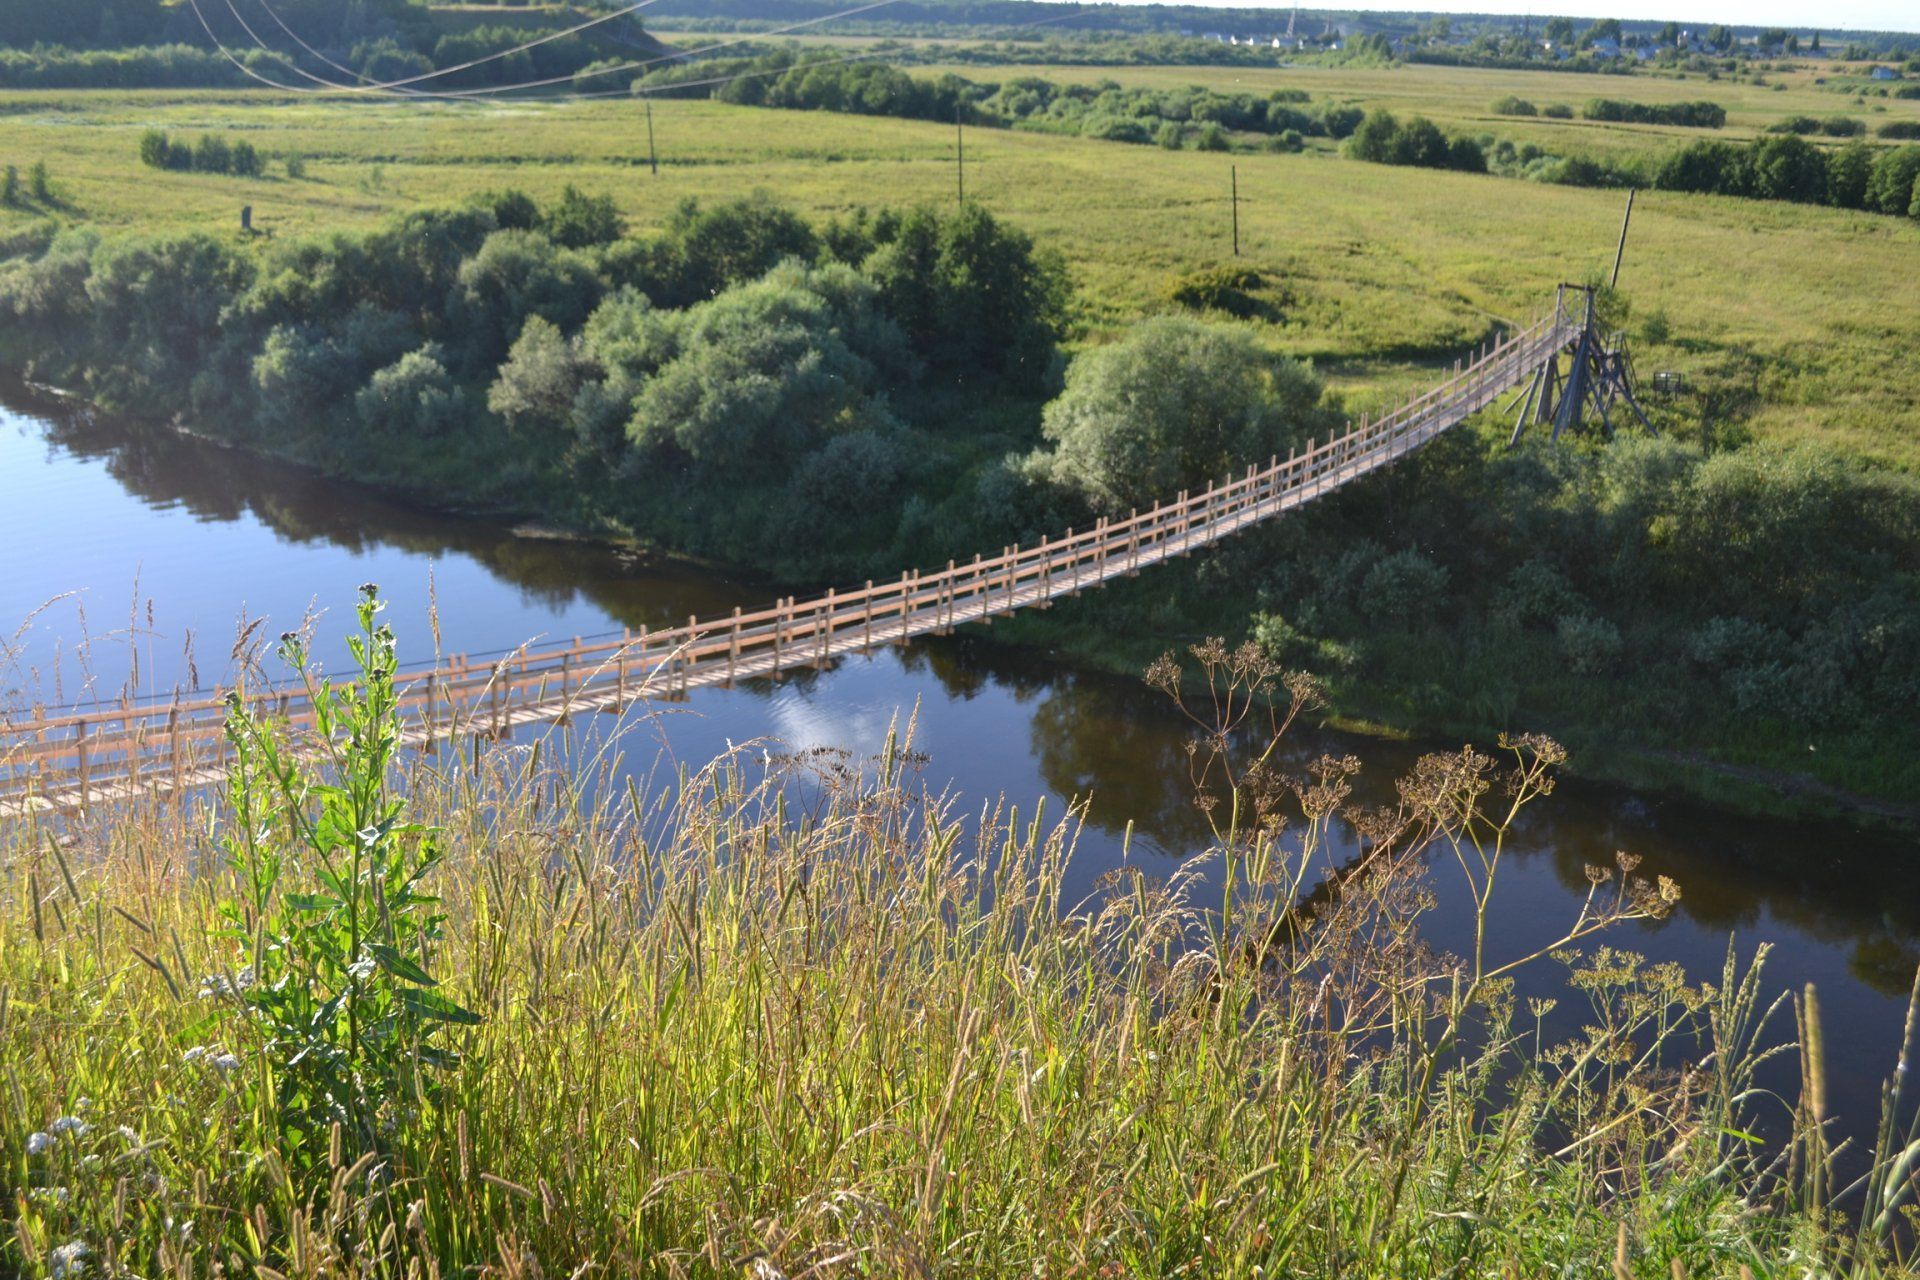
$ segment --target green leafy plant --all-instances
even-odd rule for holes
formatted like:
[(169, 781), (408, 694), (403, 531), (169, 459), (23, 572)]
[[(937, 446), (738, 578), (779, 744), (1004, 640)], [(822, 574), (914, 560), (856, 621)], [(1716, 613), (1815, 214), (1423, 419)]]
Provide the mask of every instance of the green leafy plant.
[(357, 611), (359, 630), (348, 641), (360, 679), (340, 684), (317, 676), (301, 637), (284, 635), (278, 652), (303, 681), (312, 705), (311, 732), (298, 741), (237, 694), (230, 699), (227, 734), (235, 759), (227, 791), (233, 814), (221, 841), (234, 875), (235, 893), (220, 907), (236, 961), (231, 972), (207, 978), (202, 990), (222, 1006), (196, 1033), (224, 1026), (235, 1046), (258, 1055), (247, 1077), (280, 1114), (295, 1149), (339, 1125), (369, 1149), (386, 1143), (435, 1100), (435, 1077), (459, 1061), (447, 1031), (481, 1018), (439, 991), (431, 967), (445, 914), (425, 883), (442, 859), (435, 829), (408, 821), (405, 802), (389, 785), (402, 733), (395, 681), (396, 646), (375, 587), (363, 587)]

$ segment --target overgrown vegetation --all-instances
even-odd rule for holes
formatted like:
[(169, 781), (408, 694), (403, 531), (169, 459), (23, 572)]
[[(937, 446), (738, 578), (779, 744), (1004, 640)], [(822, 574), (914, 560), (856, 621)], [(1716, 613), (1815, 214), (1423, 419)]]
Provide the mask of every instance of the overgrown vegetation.
[[(0, 1114), (8, 1270), (183, 1277), (262, 1268), (300, 1280), (423, 1272), (750, 1274), (1497, 1274), (1599, 1270), (1658, 1277), (1811, 1267), (1853, 1280), (1908, 1273), (1902, 1225), (1914, 1193), (1896, 1083), (1863, 1186), (1842, 1187), (1828, 1140), (1821, 1011), (1810, 987), (1787, 1025), (1754, 963), (1733, 956), (1710, 984), (1609, 945), (1609, 930), (1669, 913), (1681, 887), (1637, 876), (1632, 855), (1588, 869), (1589, 895), (1538, 947), (1503, 944), (1503, 872), (1563, 753), (1536, 736), (1422, 759), (1385, 812), (1346, 806), (1357, 761), (1324, 759), (1295, 779), (1273, 768), (1280, 739), (1318, 693), (1250, 648), (1197, 645), (1194, 671), (1164, 657), (1147, 675), (1194, 720), (1191, 785), (1214, 848), (1161, 880), (1124, 866), (1084, 902), (1066, 896), (1072, 829), (1001, 809), (970, 823), (915, 784), (910, 742), (891, 738), (878, 759), (719, 760), (651, 799), (545, 769), (526, 747), (396, 758), (392, 644), (367, 588), (357, 646), (363, 683), (324, 690), (327, 718), (302, 738), (235, 708), (235, 783), (207, 818), (142, 804), (57, 842), (24, 823), (5, 828), (0, 865), (23, 909), (0, 914), (10, 1088)], [(1420, 936), (1437, 877), (1458, 878), (1475, 907), (1461, 955), (1435, 953)], [(1789, 1036), (1804, 1046), (1801, 1095), (1777, 1100), (1757, 1073)], [(1366, 833), (1364, 861), (1333, 865), (1348, 827)]]
[(1266, 95), (1223, 93), (1195, 85), (1172, 90), (1127, 89), (1112, 81), (1065, 85), (1030, 75), (999, 83), (977, 82), (952, 74), (927, 79), (878, 62), (850, 62), (821, 54), (807, 55), (789, 48), (750, 58), (698, 61), (653, 72), (633, 82), (635, 94), (709, 97), (735, 104), (1007, 126), (1129, 143), (1225, 150), (1229, 133), (1345, 138), (1361, 120), (1360, 110), (1327, 100), (1316, 104), (1301, 90), (1275, 90)]

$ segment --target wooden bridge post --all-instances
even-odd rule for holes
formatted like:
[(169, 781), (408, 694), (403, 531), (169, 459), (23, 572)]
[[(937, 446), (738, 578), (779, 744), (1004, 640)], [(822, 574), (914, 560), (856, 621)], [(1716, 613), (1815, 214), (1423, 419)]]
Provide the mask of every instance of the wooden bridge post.
[(773, 662), (772, 675), (777, 680), (781, 674), (785, 634), (785, 622), (788, 606), (788, 598), (782, 597), (776, 601), (775, 609), (773, 637)]
[(815, 664), (816, 669), (824, 668), (831, 651), (831, 633), (833, 622), (832, 617), (834, 608), (835, 590), (829, 587), (822, 606), (816, 610), (819, 620), (817, 626), (819, 637)]
[(873, 594), (874, 584), (872, 578), (865, 581), (865, 599), (862, 614), (862, 648), (870, 650), (872, 647), (872, 622), (874, 606)]
[(732, 688), (740, 650), (740, 640), (742, 609), (735, 605), (732, 615), (726, 674), (726, 687)]
[(952, 634), (954, 627), (954, 608), (957, 589), (956, 566), (954, 559), (949, 559), (946, 566), (944, 584), (945, 624), (944, 634)]
[(905, 645), (908, 639), (911, 623), (910, 613), (918, 579), (918, 569), (903, 571), (901, 579), (899, 611), (900, 623), (899, 632), (893, 641), (896, 647)]
[(1130, 508), (1128, 550), (1128, 577), (1138, 577), (1138, 555), (1140, 538), (1139, 529), (1139, 514), (1137, 506)]
[(692, 667), (695, 660), (694, 647), (698, 630), (698, 621), (696, 616), (690, 614), (688, 618), (686, 643), (681, 647), (680, 676), (680, 696), (685, 699), (689, 691), (689, 681)]
[(90, 748), (88, 737), (88, 722), (83, 717), (75, 724), (77, 769), (79, 785), (79, 808), (83, 813), (87, 810), (89, 798)]

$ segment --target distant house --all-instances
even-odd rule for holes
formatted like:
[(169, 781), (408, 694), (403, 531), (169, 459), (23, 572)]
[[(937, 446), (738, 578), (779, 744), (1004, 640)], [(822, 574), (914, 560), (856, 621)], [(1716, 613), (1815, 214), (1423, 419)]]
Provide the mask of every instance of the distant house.
[(1592, 54), (1597, 57), (1610, 58), (1618, 58), (1621, 54), (1621, 46), (1617, 39), (1610, 37), (1605, 37), (1594, 41), (1591, 47)]
[(1890, 67), (1877, 65), (1871, 68), (1869, 75), (1870, 79), (1877, 81), (1891, 81), (1900, 79), (1900, 74)]

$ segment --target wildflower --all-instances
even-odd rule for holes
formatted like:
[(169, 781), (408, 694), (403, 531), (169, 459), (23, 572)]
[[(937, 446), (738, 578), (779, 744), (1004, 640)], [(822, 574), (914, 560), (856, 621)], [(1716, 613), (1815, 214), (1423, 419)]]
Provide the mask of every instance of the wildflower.
[(26, 1151), (29, 1156), (36, 1156), (44, 1153), (52, 1147), (53, 1139), (51, 1135), (45, 1132), (34, 1132), (27, 1138)]
[(190, 1065), (198, 1062), (212, 1051), (206, 1045), (197, 1045), (189, 1048), (183, 1054), (183, 1063)]
[(213, 1059), (212, 1065), (224, 1075), (231, 1073), (241, 1065), (240, 1059), (234, 1054), (229, 1052), (220, 1054)]
[(76, 1137), (83, 1136), (90, 1130), (91, 1126), (84, 1120), (76, 1116), (65, 1116), (56, 1120), (49, 1128), (49, 1132), (55, 1135), (71, 1133)]
[(57, 1186), (34, 1188), (29, 1192), (30, 1198), (40, 1202), (62, 1207), (70, 1203), (71, 1193), (67, 1187)]
[(373, 977), (376, 969), (375, 962), (370, 958), (363, 958), (350, 966), (348, 970), (349, 975), (357, 980), (364, 981)]
[(90, 1254), (90, 1248), (83, 1242), (74, 1240), (53, 1249), (49, 1255), (49, 1271), (54, 1280), (61, 1280), (70, 1275), (78, 1276), (86, 1270), (86, 1260)]

